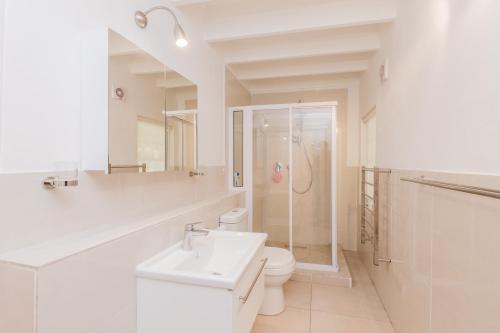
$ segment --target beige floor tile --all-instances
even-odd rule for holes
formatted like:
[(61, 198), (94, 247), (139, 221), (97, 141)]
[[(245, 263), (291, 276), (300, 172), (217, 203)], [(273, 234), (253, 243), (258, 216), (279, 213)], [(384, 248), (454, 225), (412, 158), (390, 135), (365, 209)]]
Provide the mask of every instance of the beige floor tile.
[(290, 307), (304, 309), (310, 309), (311, 305), (311, 291), (312, 287), (311, 283), (294, 281), (288, 281), (284, 287), (286, 307)]
[(315, 284), (330, 285), (342, 287), (346, 288), (350, 288), (352, 284), (352, 280), (348, 277), (342, 275), (337, 272), (315, 272), (312, 276), (312, 282)]
[(292, 308), (286, 308), (284, 312), (276, 316), (263, 316), (259, 315), (256, 320), (251, 333), (310, 333), (310, 311), (308, 310)]
[(367, 271), (361, 261), (355, 261), (350, 258), (348, 260), (348, 264), (351, 275), (353, 279), (354, 280), (358, 280), (369, 281), (370, 279)]
[(353, 281), (353, 287), (349, 288), (308, 282), (312, 273), (298, 270), (303, 275), (309, 277), (304, 281), (291, 281), (285, 284), (285, 297), (287, 308), (284, 313), (277, 316), (258, 316), (251, 333), (363, 333), (394, 333), (391, 323), (376, 291), (358, 255), (353, 252), (349, 252), (346, 257), (349, 268), (355, 271), (356, 277)]
[(350, 288), (320, 285), (313, 284), (312, 289), (312, 302), (311, 306), (312, 310), (316, 310), (338, 315), (350, 316), (384, 322), (389, 321), (384, 308), (372, 286), (364, 283), (359, 283)]
[(311, 283), (312, 281), (312, 273), (309, 271), (304, 270), (296, 269), (292, 275), (291, 280), (290, 278), (291, 281), (306, 282)]
[(365, 313), (364, 308), (363, 296), (357, 290), (341, 287), (322, 285), (314, 284), (312, 287), (312, 304), (311, 306), (312, 310), (324, 311), (330, 313), (346, 315), (355, 315), (360, 316)]
[(332, 263), (332, 251), (331, 246), (328, 246), (310, 245), (309, 248), (310, 249), (309, 256), (306, 260), (305, 262), (319, 264), (327, 265), (331, 265)]
[(308, 262), (309, 260), (310, 253), (310, 249), (306, 247), (302, 248), (303, 247), (297, 247), (293, 249), (293, 253), (296, 260), (296, 261), (301, 262)]
[(332, 314), (318, 311), (312, 311), (311, 316), (311, 333), (394, 333), (393, 329), (390, 323), (384, 323), (372, 320), (363, 319), (359, 318)]

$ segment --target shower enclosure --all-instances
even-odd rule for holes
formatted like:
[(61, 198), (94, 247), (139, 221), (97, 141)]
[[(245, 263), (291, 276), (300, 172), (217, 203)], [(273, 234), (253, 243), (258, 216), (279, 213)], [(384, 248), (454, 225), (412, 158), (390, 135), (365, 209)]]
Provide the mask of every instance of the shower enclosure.
[(293, 252), (300, 268), (338, 270), (337, 262), (335, 197), (336, 193), (335, 178), (336, 172), (335, 163), (336, 131), (335, 118), (336, 102), (329, 103), (317, 103), (237, 107), (229, 110), (230, 138), (231, 146), (230, 170), (232, 170), (230, 182), (234, 190), (242, 189), (247, 192), (247, 205), (250, 209), (249, 229), (256, 232), (264, 232), (269, 235), (267, 245), (286, 248)]

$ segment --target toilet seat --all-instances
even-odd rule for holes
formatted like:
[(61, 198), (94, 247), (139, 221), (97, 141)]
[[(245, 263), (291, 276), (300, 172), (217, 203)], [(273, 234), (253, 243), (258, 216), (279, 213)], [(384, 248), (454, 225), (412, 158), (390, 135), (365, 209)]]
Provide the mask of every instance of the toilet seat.
[(264, 247), (264, 257), (268, 257), (268, 261), (264, 269), (266, 275), (274, 275), (272, 276), (281, 275), (285, 275), (289, 274), (294, 271), (295, 265), (295, 259), (292, 253), (286, 249), (273, 247)]

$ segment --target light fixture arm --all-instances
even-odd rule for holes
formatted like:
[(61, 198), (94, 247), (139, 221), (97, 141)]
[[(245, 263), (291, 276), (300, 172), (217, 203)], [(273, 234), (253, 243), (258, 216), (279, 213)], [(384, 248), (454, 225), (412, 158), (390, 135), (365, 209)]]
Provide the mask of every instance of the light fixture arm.
[(147, 15), (148, 15), (152, 12), (157, 10), (161, 10), (169, 12), (171, 14), (175, 21), (176, 26), (180, 25), (177, 17), (173, 11), (169, 8), (165, 6), (155, 6), (143, 12), (141, 11), (136, 11), (135, 16), (135, 21), (137, 25), (141, 28), (146, 28), (148, 24), (148, 20)]
[(135, 11), (135, 22), (137, 26), (143, 29), (147, 27), (148, 23), (148, 19), (147, 15), (154, 11), (158, 10), (162, 10), (167, 12), (171, 14), (175, 22), (174, 29), (173, 33), (176, 41), (176, 45), (181, 48), (187, 46), (188, 43), (185, 32), (180, 24), (178, 19), (174, 12), (169, 8), (165, 6), (155, 6), (144, 12), (142, 11)]

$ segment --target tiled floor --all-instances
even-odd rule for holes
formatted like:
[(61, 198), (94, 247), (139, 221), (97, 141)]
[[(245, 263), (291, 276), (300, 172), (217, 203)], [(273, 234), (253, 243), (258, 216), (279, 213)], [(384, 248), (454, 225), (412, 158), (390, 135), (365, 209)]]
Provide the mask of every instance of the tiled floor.
[(349, 288), (295, 281), (289, 281), (285, 286), (286, 308), (284, 312), (277, 316), (258, 316), (251, 333), (394, 333), (393, 329), (382, 304), (363, 266), (356, 254), (351, 252), (345, 254), (353, 279), (353, 288)]

